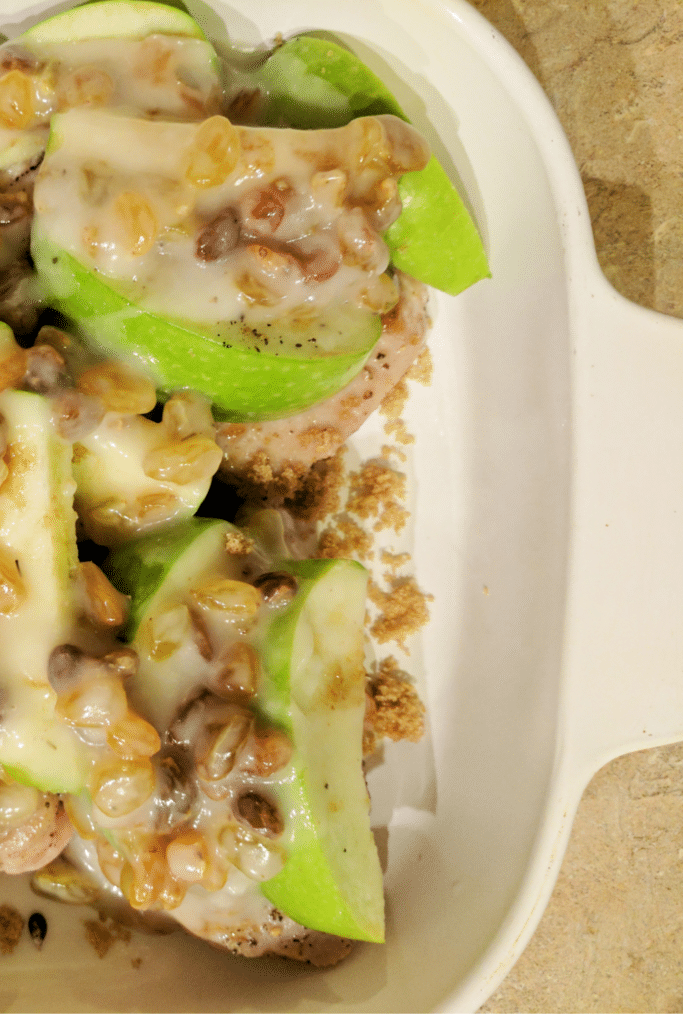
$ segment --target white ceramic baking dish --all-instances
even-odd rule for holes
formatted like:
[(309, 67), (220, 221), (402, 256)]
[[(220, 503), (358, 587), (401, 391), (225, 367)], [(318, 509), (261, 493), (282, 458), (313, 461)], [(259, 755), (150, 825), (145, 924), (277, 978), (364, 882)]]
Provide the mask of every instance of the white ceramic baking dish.
[[(118, 941), (101, 961), (82, 939), (84, 911), (50, 906), (50, 938), (39, 952), (26, 940), (1, 964), (0, 1010), (19, 1012), (473, 1012), (495, 990), (532, 934), (551, 893), (580, 793), (596, 768), (620, 752), (679, 739), (683, 734), (683, 406), (683, 323), (637, 308), (614, 292), (598, 269), (584, 195), (568, 144), (544, 94), (526, 67), (493, 28), (462, 0), (213, 0), (211, 11), (199, 0), (187, 4), (211, 35), (250, 45), (302, 30), (328, 30), (346, 42), (381, 75), (462, 185), (486, 241), (493, 277), (455, 299), (434, 297), (434, 384), (411, 397), (410, 426), (415, 434), (414, 555), (418, 580), (435, 597), (420, 656), (432, 732), (420, 748), (401, 743), (371, 776), (378, 839), (386, 862), (388, 937), (386, 946), (364, 946), (332, 971), (235, 960), (180, 934)], [(58, 6), (3, 0), (11, 36)], [(14, 902), (25, 914), (37, 908), (37, 897), (7, 881), (0, 883), (0, 902)], [(374, 445), (382, 429), (373, 421), (358, 444)]]

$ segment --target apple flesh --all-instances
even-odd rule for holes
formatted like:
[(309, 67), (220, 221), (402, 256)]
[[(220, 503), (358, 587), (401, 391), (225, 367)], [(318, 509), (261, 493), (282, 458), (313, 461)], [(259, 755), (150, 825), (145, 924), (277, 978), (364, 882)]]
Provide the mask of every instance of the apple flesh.
[[(390, 113), (408, 120), (397, 101), (378, 77), (354, 54), (329, 40), (303, 35), (290, 39), (274, 51), (260, 72), (260, 79), (268, 93), (264, 117), (270, 123), (282, 123), (301, 128), (341, 126), (355, 117)], [(479, 233), (457, 190), (436, 157), (432, 156), (424, 170), (406, 173), (399, 181), (399, 193), (403, 206), (403, 212), (385, 233), (394, 266), (423, 282), (454, 296), (491, 273)]]
[(73, 499), (75, 485), (71, 472), (71, 446), (59, 438), (52, 427), (50, 404), (42, 395), (5, 389), (0, 395), (0, 412), (7, 427), (8, 444), (5, 458), (9, 472), (0, 490), (3, 575), (17, 566), (15, 583), (21, 594), (15, 607), (8, 601), (0, 618), (0, 676), (3, 688), (3, 712), (0, 724), (0, 763), (17, 782), (51, 792), (75, 792), (84, 786), (89, 768), (88, 748), (55, 713), (56, 696), (47, 679), (47, 663), (52, 650), (60, 644), (73, 641), (77, 612), (73, 580), (78, 566)]

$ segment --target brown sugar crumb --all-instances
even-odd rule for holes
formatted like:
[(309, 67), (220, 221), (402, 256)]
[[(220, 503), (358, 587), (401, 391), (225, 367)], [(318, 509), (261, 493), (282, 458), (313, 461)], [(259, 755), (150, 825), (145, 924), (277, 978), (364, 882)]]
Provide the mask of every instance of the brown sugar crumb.
[(367, 744), (371, 753), (372, 737), (377, 738), (386, 737), (394, 741), (403, 739), (418, 743), (424, 734), (424, 724), (425, 708), (417, 693), (411, 678), (407, 673), (400, 669), (395, 658), (389, 656), (381, 661), (374, 672), (369, 673), (366, 684), (366, 692), (369, 699), (366, 711), (366, 729), (368, 733)]
[(334, 455), (314, 464), (306, 475), (299, 479), (298, 486), (284, 502), (285, 507), (297, 518), (307, 521), (318, 520), (338, 512), (340, 507), (340, 492), (346, 481), (346, 473), (343, 456), (344, 448)]
[(355, 558), (364, 559), (370, 556), (372, 545), (372, 536), (353, 520), (347, 517), (338, 517), (334, 525), (323, 530), (319, 538), (317, 554), (319, 558)]
[(259, 450), (254, 455), (247, 466), (245, 476), (254, 483), (263, 484), (271, 483), (274, 477), (273, 472), (268, 455), (264, 450)]
[(369, 390), (363, 394), (358, 394), (354, 393), (343, 397), (340, 402), (340, 418), (347, 421), (365, 401), (369, 400), (372, 396), (372, 392)]
[(404, 376), (385, 397), (380, 404), (380, 412), (385, 416), (391, 419), (395, 419), (401, 416), (404, 410), (406, 402), (410, 393)]
[(407, 430), (405, 423), (402, 419), (393, 419), (387, 421), (384, 428), (387, 434), (394, 435), (398, 443), (405, 445), (413, 444), (416, 437)]
[(263, 504), (273, 507), (281, 507), (286, 499), (291, 499), (301, 485), (307, 474), (307, 468), (297, 463), (286, 463), (275, 473), (265, 450), (258, 450), (237, 474), (224, 467), (220, 470), (221, 477), (242, 499), (250, 504)]
[(246, 504), (260, 507), (287, 508), (295, 517), (310, 521), (338, 511), (340, 503), (338, 495), (345, 480), (342, 449), (335, 455), (317, 462), (309, 468), (297, 463), (287, 463), (274, 473), (265, 451), (256, 452), (246, 467), (237, 474), (225, 469), (221, 470), (221, 477)]
[(380, 555), (380, 561), (389, 566), (393, 571), (406, 565), (410, 560), (410, 554), (406, 552), (396, 554), (387, 550), (383, 550)]
[(240, 533), (230, 532), (226, 534), (225, 543), (225, 549), (228, 554), (235, 555), (248, 555), (254, 550), (254, 541)]
[(131, 932), (115, 921), (107, 922), (106, 915), (100, 915), (99, 919), (95, 920), (91, 919), (83, 922), (87, 939), (93, 947), (99, 957), (104, 958), (111, 948), (115, 941), (120, 940), (127, 944), (130, 940)]
[(405, 375), (404, 379), (413, 380), (425, 386), (431, 386), (433, 379), (433, 363), (430, 350), (425, 346), (421, 351), (417, 358)]
[(381, 516), (374, 525), (375, 530), (379, 530), (383, 528), (390, 528), (399, 533), (405, 526), (409, 517), (409, 512), (394, 501), (387, 503)]
[(313, 425), (300, 432), (298, 438), (302, 446), (313, 449), (321, 455), (332, 447), (338, 447), (342, 444), (343, 440), (342, 434), (336, 427)]
[(414, 634), (430, 620), (427, 603), (433, 599), (431, 595), (426, 595), (421, 591), (413, 577), (389, 578), (391, 589), (387, 592), (378, 587), (374, 581), (370, 581), (367, 594), (380, 611), (380, 615), (375, 619), (370, 627), (370, 633), (381, 643), (395, 641), (403, 646), (408, 636)]
[(392, 445), (383, 445), (381, 449), (381, 457), (386, 461), (390, 461), (393, 456), (403, 462), (407, 461), (407, 454), (402, 449)]
[(347, 511), (363, 519), (376, 518), (374, 529), (392, 528), (398, 532), (404, 527), (410, 514), (400, 503), (405, 500), (406, 488), (405, 476), (397, 471), (368, 460), (359, 471), (351, 474), (349, 499), (347, 503)]
[(24, 927), (24, 920), (20, 913), (14, 908), (5, 904), (0, 907), (0, 951), (3, 955), (12, 953), (19, 941)]

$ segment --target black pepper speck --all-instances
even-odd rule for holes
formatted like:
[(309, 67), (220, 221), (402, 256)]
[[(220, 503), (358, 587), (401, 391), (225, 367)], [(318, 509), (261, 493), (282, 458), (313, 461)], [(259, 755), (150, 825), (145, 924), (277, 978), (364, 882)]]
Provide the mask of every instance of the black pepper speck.
[(39, 912), (35, 912), (29, 917), (28, 924), (28, 928), (30, 936), (36, 948), (41, 949), (46, 936), (48, 927), (47, 922), (43, 914)]

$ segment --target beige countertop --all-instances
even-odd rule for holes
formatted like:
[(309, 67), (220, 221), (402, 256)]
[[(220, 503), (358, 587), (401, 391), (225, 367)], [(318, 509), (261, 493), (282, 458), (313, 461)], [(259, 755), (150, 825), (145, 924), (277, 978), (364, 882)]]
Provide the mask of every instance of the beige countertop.
[[(565, 129), (584, 182), (600, 263), (609, 280), (629, 299), (663, 312), (683, 318), (683, 4), (672, 0), (470, 0), (516, 48), (542, 84)], [(624, 756), (600, 770), (583, 796), (556, 887), (536, 934), (507, 979), (482, 1009), (490, 1013), (683, 1012), (683, 743)]]

